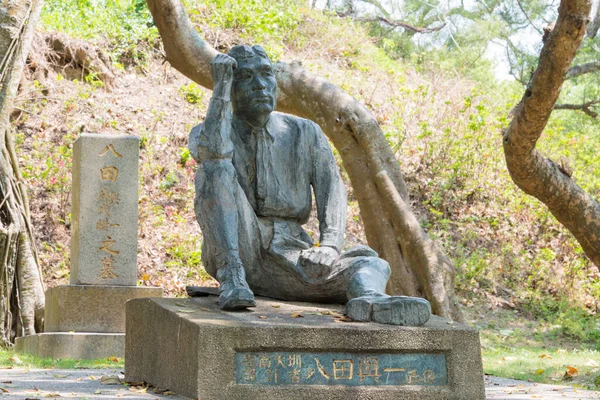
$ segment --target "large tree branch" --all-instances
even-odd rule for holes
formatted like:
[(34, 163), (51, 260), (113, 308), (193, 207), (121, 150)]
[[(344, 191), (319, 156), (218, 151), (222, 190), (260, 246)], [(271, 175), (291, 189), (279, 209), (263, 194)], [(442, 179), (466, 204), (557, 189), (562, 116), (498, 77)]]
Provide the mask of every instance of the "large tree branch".
[(600, 71), (600, 61), (596, 61), (578, 65), (574, 66), (569, 69), (566, 78), (569, 79), (585, 74)]
[[(369, 244), (390, 263), (393, 272), (389, 287), (392, 293), (426, 296), (436, 314), (457, 320), (463, 320), (454, 292), (454, 267), (438, 247), (421, 228), (410, 208), (407, 189), (398, 163), (375, 118), (364, 106), (335, 85), (306, 71), (299, 63), (288, 64), (279, 62), (275, 66), (278, 88), (277, 109), (316, 121), (338, 149), (354, 188), (354, 193), (359, 203)], [(178, 0), (146, 0), (163, 39), (167, 58), (173, 66), (185, 75), (205, 87), (212, 88), (209, 64), (217, 53), (204, 42), (193, 28)]]
[(589, 108), (594, 105), (600, 104), (600, 100), (595, 100), (591, 101), (581, 104), (556, 104), (554, 107), (555, 110), (577, 110), (582, 111), (589, 116), (595, 119), (599, 114)]
[(596, 265), (600, 267), (600, 204), (574, 183), (572, 179), (561, 170), (559, 166), (539, 153), (535, 147), (546, 125), (557, 100), (571, 63), (583, 39), (591, 3), (587, 0), (562, 0), (556, 25), (546, 40), (541, 52), (538, 67), (522, 99), (513, 111), (514, 116), (503, 135), (503, 145), (508, 169), (513, 180), (523, 191), (537, 198), (548, 206), (553, 215), (576, 237), (586, 254)]

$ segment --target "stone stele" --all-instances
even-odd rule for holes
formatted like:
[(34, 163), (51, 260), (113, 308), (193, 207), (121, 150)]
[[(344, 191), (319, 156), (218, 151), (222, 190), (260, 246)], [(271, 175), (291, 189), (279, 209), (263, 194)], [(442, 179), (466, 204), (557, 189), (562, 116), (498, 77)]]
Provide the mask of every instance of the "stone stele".
[(137, 299), (127, 302), (125, 376), (127, 381), (140, 381), (193, 398), (217, 400), (344, 400), (439, 399), (476, 400), (485, 398), (479, 336), (476, 330), (434, 316), (422, 327), (404, 327), (371, 323), (347, 322), (341, 313), (342, 306), (284, 302), (258, 297), (255, 311), (227, 312), (219, 310), (215, 296), (186, 299)]
[(110, 356), (123, 357), (125, 344), (125, 303), (133, 298), (162, 296), (162, 288), (137, 286), (137, 241), (138, 167), (139, 139), (134, 136), (83, 134), (75, 141), (73, 155), (73, 207), (72, 212), (73, 228), (71, 244), (71, 284), (51, 288), (46, 291), (45, 325), (43, 333), (17, 338), (15, 350), (43, 357), (64, 358), (102, 358)]
[(73, 150), (72, 217), (72, 226), (70, 280), (71, 285), (91, 284), (96, 285), (117, 285), (136, 286), (137, 277), (138, 183), (139, 138), (134, 136), (91, 134), (83, 134), (75, 141)]

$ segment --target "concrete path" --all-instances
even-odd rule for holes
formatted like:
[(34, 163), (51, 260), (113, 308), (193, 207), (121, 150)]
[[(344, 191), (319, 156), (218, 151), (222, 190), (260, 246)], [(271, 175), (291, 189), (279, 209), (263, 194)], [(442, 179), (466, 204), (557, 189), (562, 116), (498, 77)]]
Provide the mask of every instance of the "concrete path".
[(486, 390), (486, 400), (523, 400), (528, 399), (561, 400), (600, 399), (600, 391), (589, 391), (576, 389), (570, 386), (541, 384), (489, 376), (485, 376)]
[[(144, 399), (187, 400), (169, 392), (155, 393), (154, 388), (144, 388), (140, 386), (126, 386), (122, 383), (123, 375), (121, 370), (99, 369), (34, 369), (16, 368), (14, 369), (0, 369), (0, 399), (14, 400), (58, 398), (96, 400), (113, 399), (140, 400)], [(600, 399), (600, 392), (579, 390), (572, 387), (538, 384), (501, 378), (486, 376), (486, 400), (525, 400), (534, 399), (559, 400)]]

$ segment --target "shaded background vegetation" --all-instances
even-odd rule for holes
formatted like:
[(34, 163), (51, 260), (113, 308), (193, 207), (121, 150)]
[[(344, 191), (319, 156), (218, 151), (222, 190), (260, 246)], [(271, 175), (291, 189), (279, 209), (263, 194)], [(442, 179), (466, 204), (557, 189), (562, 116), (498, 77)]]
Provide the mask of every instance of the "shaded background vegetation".
[[(411, 200), (424, 228), (443, 245), (445, 253), (456, 262), (458, 295), (471, 322), (483, 330), (491, 354), (510, 337), (516, 343), (534, 343), (545, 347), (558, 340), (566, 346), (596, 348), (600, 342), (600, 274), (584, 255), (580, 246), (540, 202), (521, 193), (509, 178), (501, 149), (501, 131), (524, 88), (517, 80), (499, 80), (494, 73), (494, 62), (483, 56), (481, 44), (500, 36), (489, 33), (490, 23), (464, 24), (464, 29), (434, 40), (415, 40), (412, 34), (341, 17), (334, 11), (311, 10), (307, 1), (229, 0), (186, 1), (191, 18), (208, 42), (223, 51), (238, 43), (262, 43), (273, 59), (300, 60), (305, 68), (327, 78), (364, 103), (378, 119), (398, 159), (410, 189)], [(210, 93), (186, 79), (164, 63), (161, 45), (144, 0), (49, 0), (12, 119), (24, 176), (30, 186), (32, 213), (47, 285), (68, 284), (72, 144), (80, 132), (125, 133), (141, 137), (140, 180), (139, 284), (162, 286), (169, 295), (182, 295), (185, 284), (214, 284), (201, 267), (201, 234), (193, 213), (193, 175), (195, 166), (186, 148), (189, 129), (203, 119)], [(577, 183), (596, 198), (600, 192), (598, 120), (578, 111), (555, 111), (538, 147), (547, 155), (570, 166)], [(348, 246), (365, 241), (357, 205), (349, 187)], [(568, 85), (565, 100), (578, 100), (595, 92), (594, 75)], [(86, 48), (84, 58), (66, 57), (54, 46), (55, 32), (62, 32), (61, 43), (73, 49)], [(113, 77), (105, 77), (99, 52), (107, 56)], [(525, 55), (520, 60), (526, 72), (533, 61)], [(313, 217), (309, 227), (311, 233), (318, 229)], [(424, 19), (410, 21), (416, 25), (423, 24)]]

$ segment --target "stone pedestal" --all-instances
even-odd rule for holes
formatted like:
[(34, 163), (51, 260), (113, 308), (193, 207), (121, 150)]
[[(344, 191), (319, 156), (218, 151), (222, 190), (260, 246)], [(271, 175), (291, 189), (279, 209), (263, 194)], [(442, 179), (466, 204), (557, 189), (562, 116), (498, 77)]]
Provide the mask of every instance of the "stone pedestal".
[(73, 224), (71, 243), (70, 285), (50, 289), (46, 292), (45, 333), (16, 339), (16, 351), (28, 352), (39, 356), (59, 358), (101, 358), (111, 356), (123, 357), (125, 341), (125, 302), (130, 299), (144, 297), (162, 297), (162, 289), (150, 287), (136, 287), (137, 277), (138, 175), (139, 140), (136, 136), (83, 134), (75, 142), (73, 150), (72, 220)]
[(154, 287), (75, 285), (66, 285), (53, 288), (47, 290), (46, 295), (45, 324), (44, 333), (16, 339), (16, 351), (33, 354), (41, 357), (85, 359), (105, 358), (110, 356), (123, 357), (125, 346), (125, 303), (131, 298), (162, 297), (162, 289)]
[(485, 398), (484, 385), (478, 332), (461, 324), (451, 324), (435, 316), (423, 327), (401, 327), (371, 323), (346, 322), (340, 317), (341, 307), (303, 303), (290, 303), (257, 297), (257, 307), (251, 312), (224, 312), (219, 310), (214, 296), (189, 299), (138, 299), (127, 302), (125, 374), (128, 381), (143, 381), (188, 397), (217, 400), (300, 400), (439, 399), (476, 400)]

